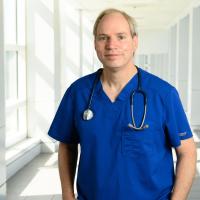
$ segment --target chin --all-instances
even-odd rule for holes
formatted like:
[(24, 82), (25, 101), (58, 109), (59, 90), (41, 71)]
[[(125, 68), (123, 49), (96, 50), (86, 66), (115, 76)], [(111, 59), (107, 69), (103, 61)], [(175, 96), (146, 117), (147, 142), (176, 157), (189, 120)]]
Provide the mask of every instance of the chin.
[(104, 65), (102, 66), (105, 66), (107, 68), (112, 68), (110, 69), (119, 68), (124, 65), (120, 65), (120, 63), (118, 62), (106, 62), (102, 64)]
[(112, 71), (117, 71), (123, 67), (119, 66), (105, 66), (104, 64), (104, 68)]

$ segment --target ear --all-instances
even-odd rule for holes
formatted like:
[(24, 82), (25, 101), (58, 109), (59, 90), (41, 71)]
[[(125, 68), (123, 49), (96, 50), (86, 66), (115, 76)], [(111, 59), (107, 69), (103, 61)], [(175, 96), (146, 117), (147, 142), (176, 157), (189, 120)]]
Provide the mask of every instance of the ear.
[(96, 51), (96, 39), (94, 39), (94, 47)]
[(134, 35), (133, 40), (133, 42), (135, 50), (138, 48), (138, 36), (136, 35)]

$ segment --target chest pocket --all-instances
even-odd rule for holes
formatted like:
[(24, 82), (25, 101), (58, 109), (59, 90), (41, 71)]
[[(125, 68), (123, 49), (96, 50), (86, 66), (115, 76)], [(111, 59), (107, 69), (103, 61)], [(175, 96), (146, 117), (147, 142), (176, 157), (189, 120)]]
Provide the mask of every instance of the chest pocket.
[(129, 156), (137, 158), (142, 156), (144, 157), (148, 157), (153, 155), (155, 151), (156, 140), (157, 140), (159, 132), (158, 127), (156, 127), (156, 124), (152, 122), (148, 122), (149, 128), (140, 131), (136, 131), (127, 126), (123, 128), (122, 135), (122, 154), (125, 156)]

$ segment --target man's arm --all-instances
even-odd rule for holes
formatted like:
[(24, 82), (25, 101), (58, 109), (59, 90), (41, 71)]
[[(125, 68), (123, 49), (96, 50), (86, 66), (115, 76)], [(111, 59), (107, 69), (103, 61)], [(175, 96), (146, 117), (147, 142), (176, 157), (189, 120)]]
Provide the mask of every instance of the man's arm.
[(60, 178), (61, 181), (62, 193), (63, 200), (75, 200), (74, 187), (74, 180), (76, 168), (78, 152), (78, 145), (76, 144), (69, 144), (61, 143), (61, 141), (59, 145), (58, 158), (58, 162)]
[(176, 148), (177, 161), (176, 168), (176, 177), (174, 187), (171, 198), (171, 200), (186, 200), (192, 185), (193, 180), (195, 175), (196, 169), (196, 161), (197, 157), (196, 152), (196, 147), (193, 138), (189, 138), (191, 139), (182, 140), (180, 146)]

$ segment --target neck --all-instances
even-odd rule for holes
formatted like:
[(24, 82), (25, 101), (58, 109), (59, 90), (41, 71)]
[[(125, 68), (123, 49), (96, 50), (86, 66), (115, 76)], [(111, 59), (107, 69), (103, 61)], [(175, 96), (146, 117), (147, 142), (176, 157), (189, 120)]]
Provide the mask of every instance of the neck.
[(109, 87), (111, 89), (118, 91), (120, 91), (129, 81), (137, 72), (135, 65), (131, 65), (129, 68), (122, 70), (113, 70), (108, 68), (104, 68), (103, 71), (101, 79), (102, 83), (104, 87)]

